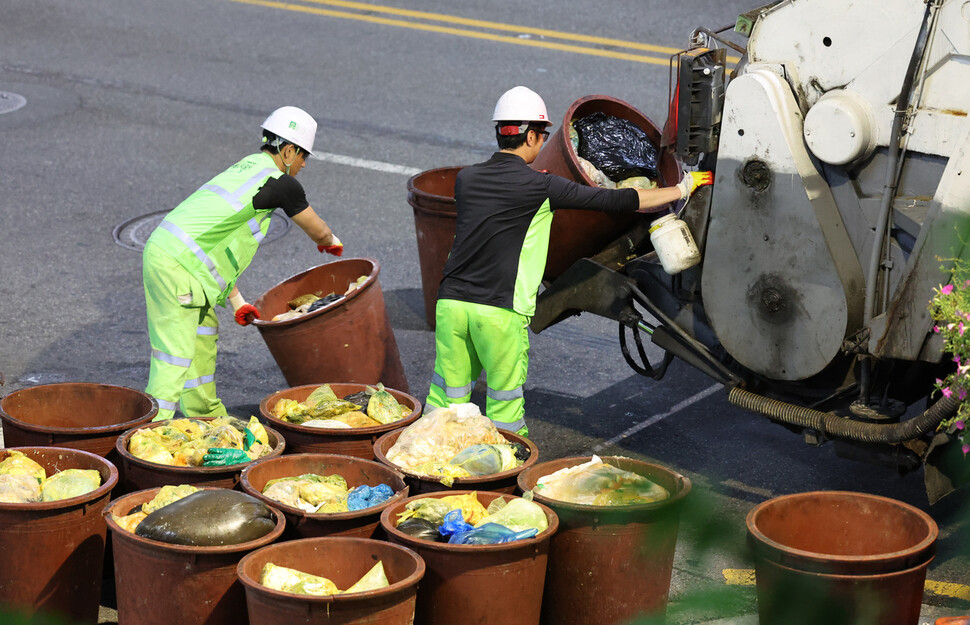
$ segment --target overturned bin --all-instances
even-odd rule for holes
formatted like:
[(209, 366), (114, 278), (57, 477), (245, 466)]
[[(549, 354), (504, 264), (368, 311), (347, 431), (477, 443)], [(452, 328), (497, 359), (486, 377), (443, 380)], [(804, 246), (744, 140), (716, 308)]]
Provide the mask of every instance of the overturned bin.
[(86, 451), (56, 447), (20, 447), (0, 449), (0, 462), (14, 451), (21, 452), (44, 468), (48, 476), (66, 469), (98, 470), (102, 486), (86, 494), (63, 500), (32, 503), (0, 503), (0, 552), (3, 564), (0, 568), (0, 609), (60, 616), (79, 622), (93, 623), (97, 621), (107, 528), (101, 514), (119, 477), (115, 466), (104, 458)]
[[(378, 277), (381, 265), (374, 259), (360, 258), (341, 260), (318, 266), (291, 277), (272, 288), (253, 302), (262, 317), (253, 321), (289, 385), (296, 386), (334, 380), (370, 384), (382, 382), (389, 387), (409, 391), (401, 362), (398, 347), (387, 313)], [(291, 310), (288, 302), (305, 295), (318, 293), (325, 296), (331, 293), (343, 297), (296, 318), (273, 321), (273, 317)], [(352, 284), (358, 285), (348, 292)]]
[(542, 625), (618, 625), (627, 623), (640, 615), (662, 617), (666, 611), (681, 510), (684, 499), (692, 489), (689, 478), (662, 466), (624, 457), (602, 457), (603, 461), (622, 470), (639, 474), (670, 492), (669, 498), (658, 502), (616, 506), (578, 504), (552, 499), (535, 492), (536, 484), (543, 476), (588, 462), (591, 457), (574, 457), (539, 463), (518, 475), (518, 487), (522, 492), (533, 491), (534, 500), (551, 508), (559, 517), (559, 531), (552, 537), (549, 552), (549, 564), (542, 610)]

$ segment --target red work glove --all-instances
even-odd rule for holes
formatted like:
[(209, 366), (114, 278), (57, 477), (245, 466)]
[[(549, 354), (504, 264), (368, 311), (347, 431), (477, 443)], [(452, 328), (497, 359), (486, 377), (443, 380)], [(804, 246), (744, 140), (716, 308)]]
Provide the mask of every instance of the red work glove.
[(257, 309), (253, 305), (246, 303), (235, 310), (235, 321), (242, 326), (246, 326), (252, 323), (252, 318), (259, 319), (260, 315)]
[(336, 235), (332, 235), (332, 243), (330, 246), (318, 245), (317, 247), (318, 251), (322, 253), (324, 252), (336, 256), (342, 256), (343, 250), (343, 245), (337, 237)]

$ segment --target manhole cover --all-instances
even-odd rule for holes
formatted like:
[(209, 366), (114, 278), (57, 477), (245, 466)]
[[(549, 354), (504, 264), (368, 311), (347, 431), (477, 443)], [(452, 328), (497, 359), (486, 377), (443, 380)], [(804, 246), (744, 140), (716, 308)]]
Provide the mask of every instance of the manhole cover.
[[(170, 210), (162, 210), (130, 219), (114, 227), (112, 235), (115, 242), (122, 247), (135, 251), (141, 251), (150, 235)], [(266, 236), (262, 243), (268, 243), (285, 235), (292, 226), (292, 221), (281, 212), (277, 212), (273, 216)]]
[(18, 94), (10, 92), (0, 91), (0, 114), (9, 113), (14, 111), (22, 107), (26, 104), (26, 99), (22, 96)]

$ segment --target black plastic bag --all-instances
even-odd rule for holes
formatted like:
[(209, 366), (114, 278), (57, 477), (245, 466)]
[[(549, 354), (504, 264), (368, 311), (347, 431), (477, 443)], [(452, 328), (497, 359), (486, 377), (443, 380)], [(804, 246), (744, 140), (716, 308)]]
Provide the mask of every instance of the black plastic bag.
[(345, 396), (343, 399), (361, 407), (359, 411), (367, 415), (367, 408), (371, 395), (365, 391), (362, 391)]
[(654, 180), (659, 180), (658, 163), (658, 149), (647, 136), (644, 131), (628, 120), (619, 118), (600, 112), (595, 112), (573, 123), (579, 137), (578, 155), (589, 161), (614, 182), (621, 181), (634, 176), (645, 176)]
[(204, 546), (233, 545), (255, 540), (271, 532), (276, 527), (276, 520), (270, 509), (259, 500), (242, 492), (225, 489), (198, 491), (163, 507), (146, 516), (137, 527), (136, 534), (145, 538), (173, 544)]
[(396, 529), (414, 538), (438, 542), (447, 542), (448, 538), (440, 534), (438, 530), (438, 526), (432, 522), (425, 519), (417, 518), (409, 518), (397, 525)]
[(342, 295), (337, 295), (332, 293), (313, 302), (307, 309), (307, 313), (316, 311), (318, 309), (328, 305), (342, 298)]

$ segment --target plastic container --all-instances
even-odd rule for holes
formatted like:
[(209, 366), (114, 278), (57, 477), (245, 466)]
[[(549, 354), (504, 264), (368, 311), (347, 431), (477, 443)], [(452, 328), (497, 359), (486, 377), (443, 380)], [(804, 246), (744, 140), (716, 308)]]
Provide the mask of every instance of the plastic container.
[(404, 474), (404, 478), (412, 496), (446, 490), (477, 490), (501, 493), (515, 493), (518, 475), (538, 462), (539, 450), (531, 440), (512, 432), (501, 432), (510, 443), (520, 443), (530, 450), (530, 456), (518, 467), (511, 470), (489, 475), (455, 478), (451, 488), (441, 483), (442, 477), (421, 475), (404, 469), (388, 460), (386, 454), (396, 442), (403, 430), (395, 430), (380, 437), (373, 445), (374, 454), (379, 462)]
[[(128, 493), (169, 485), (180, 485), (185, 484), (203, 487), (236, 488), (239, 482), (241, 473), (248, 463), (225, 466), (204, 467), (178, 466), (165, 465), (146, 461), (131, 454), (128, 450), (128, 445), (132, 436), (139, 428), (133, 428), (119, 437), (116, 442), (116, 450), (121, 459), (123, 480), (121, 492)], [(264, 425), (271, 451), (267, 457), (279, 457), (283, 452), (286, 445), (280, 433), (269, 427)], [(147, 424), (141, 427), (155, 428), (165, 425), (164, 421)], [(211, 421), (217, 417), (195, 418), (200, 421)]]
[[(480, 625), (537, 625), (539, 621), (548, 557), (550, 538), (556, 533), (558, 522), (556, 513), (543, 505), (550, 526), (535, 537), (509, 543), (489, 545), (456, 545), (427, 541), (411, 537), (396, 529), (396, 520), (409, 502), (419, 498), (466, 494), (471, 491), (447, 491), (430, 493), (404, 500), (386, 508), (381, 516), (381, 522), (390, 542), (411, 548), (424, 560), (426, 567), (425, 577), (418, 590), (415, 623), (422, 625), (453, 625), (465, 623)], [(477, 492), (477, 497), (486, 507), (496, 498), (512, 499), (512, 495), (490, 492)], [(598, 603), (585, 606), (585, 610), (598, 611)]]
[[(382, 382), (389, 387), (408, 391), (408, 385), (401, 363), (397, 343), (390, 324), (378, 278), (381, 265), (374, 259), (361, 258), (336, 261), (309, 269), (278, 284), (253, 302), (263, 318), (253, 321), (290, 387), (328, 380), (340, 380), (369, 384)], [(366, 281), (345, 297), (315, 311), (291, 320), (271, 321), (274, 316), (289, 310), (287, 302), (299, 296), (318, 292), (324, 295), (331, 293), (343, 294), (361, 276), (366, 276)]]
[[(622, 214), (580, 210), (556, 210), (552, 220), (549, 251), (544, 276), (544, 280), (555, 280), (579, 258), (593, 256), (629, 230), (640, 220), (649, 218), (640, 214)], [(531, 166), (590, 186), (597, 186), (583, 171), (569, 138), (569, 127), (572, 122), (598, 112), (628, 120), (644, 131), (655, 145), (660, 146), (661, 132), (651, 120), (629, 104), (621, 100), (603, 95), (589, 95), (572, 102), (565, 114), (562, 123), (548, 140)], [(671, 151), (661, 151), (659, 164), (660, 186), (670, 186), (680, 181), (683, 167)]]
[(236, 567), (243, 556), (278, 539), (284, 531), (285, 520), (280, 510), (270, 507), (278, 523), (270, 533), (256, 540), (226, 546), (195, 546), (170, 544), (141, 537), (120, 527), (111, 517), (127, 515), (130, 511), (154, 498), (159, 489), (154, 488), (129, 494), (113, 501), (103, 513), (113, 538), (116, 594), (119, 623), (128, 625), (235, 625), (247, 622), (245, 592), (237, 577)]
[(435, 313), (438, 289), (443, 275), (443, 270), (454, 240), (457, 217), (454, 187), (457, 174), (463, 167), (446, 167), (425, 171), (411, 177), (407, 182), (408, 200), (413, 212), (424, 300), (426, 322), (431, 328), (435, 328)]
[[(260, 404), (260, 413), (264, 422), (270, 423), (273, 428), (280, 431), (286, 439), (286, 453), (323, 453), (353, 456), (369, 460), (375, 459), (373, 444), (381, 436), (387, 432), (405, 427), (421, 416), (422, 404), (414, 397), (404, 392), (391, 388), (386, 388), (395, 398), (401, 404), (412, 408), (411, 413), (403, 419), (385, 425), (363, 428), (337, 429), (316, 428), (290, 423), (273, 416), (271, 410), (280, 399), (292, 399), (302, 403), (323, 382), (281, 390), (263, 399)], [(330, 383), (330, 387), (339, 398), (365, 390), (367, 384)]]
[[(412, 625), (414, 620), (417, 586), (425, 574), (425, 562), (411, 549), (381, 541), (346, 537), (324, 537), (285, 542), (264, 547), (249, 554), (240, 561), (236, 571), (245, 588), (250, 625), (288, 625), (318, 623), (334, 625)], [(327, 596), (308, 596), (272, 590), (259, 583), (261, 572), (267, 562), (328, 578), (342, 590), (348, 589), (378, 561), (382, 563), (390, 585), (385, 588), (356, 593)]]
[[(240, 484), (243, 491), (282, 511), (287, 520), (285, 540), (330, 536), (343, 536), (359, 538), (384, 538), (383, 534), (378, 532), (381, 513), (385, 507), (409, 496), (402, 474), (380, 463), (349, 456), (321, 454), (298, 454), (260, 460), (252, 463), (243, 470)], [(273, 479), (303, 475), (310, 473), (320, 475), (339, 475), (345, 479), (350, 488), (362, 485), (373, 487), (383, 483), (391, 487), (395, 494), (389, 499), (381, 504), (360, 510), (337, 513), (308, 513), (301, 509), (280, 503), (262, 494), (267, 482)]]
[[(640, 615), (663, 616), (666, 611), (682, 503), (692, 488), (688, 478), (663, 466), (623, 457), (601, 457), (605, 462), (624, 470), (639, 474), (664, 487), (672, 494), (665, 501), (625, 506), (596, 506), (562, 502), (534, 493), (534, 500), (551, 508), (559, 516), (559, 530), (552, 538), (549, 554), (549, 564), (542, 610), (542, 624), (547, 625), (610, 625), (626, 623)], [(538, 464), (517, 476), (520, 491), (533, 490), (539, 478), (562, 469), (587, 462), (592, 458), (588, 456), (560, 459)]]
[(836, 625), (872, 622), (882, 625), (918, 625), (927, 567), (934, 557), (938, 528), (932, 518), (913, 506), (887, 498), (861, 493), (837, 491), (815, 491), (778, 497), (759, 504), (747, 514), (748, 543), (755, 557), (760, 625), (773, 625), (792, 622), (793, 618)]
[(696, 265), (701, 261), (701, 255), (686, 223), (672, 214), (668, 214), (652, 222), (649, 229), (650, 239), (666, 273), (673, 275)]
[(29, 613), (58, 613), (76, 622), (97, 622), (102, 582), (102, 570), (107, 531), (102, 512), (118, 479), (117, 468), (104, 458), (90, 452), (60, 447), (18, 447), (0, 449), (0, 460), (5, 459), (13, 448), (23, 453), (45, 468), (48, 476), (65, 469), (92, 469), (100, 471), (102, 485), (97, 489), (84, 495), (60, 501), (17, 504), (0, 502), (0, 552), (3, 564), (0, 568), (0, 606)]

